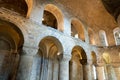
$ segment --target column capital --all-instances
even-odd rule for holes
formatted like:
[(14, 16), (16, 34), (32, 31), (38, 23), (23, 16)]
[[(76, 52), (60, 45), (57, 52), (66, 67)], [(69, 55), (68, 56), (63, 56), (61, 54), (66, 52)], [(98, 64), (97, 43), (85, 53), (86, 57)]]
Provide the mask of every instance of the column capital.
[(23, 46), (23, 54), (30, 55), (36, 55), (39, 49), (39, 47), (33, 47)]

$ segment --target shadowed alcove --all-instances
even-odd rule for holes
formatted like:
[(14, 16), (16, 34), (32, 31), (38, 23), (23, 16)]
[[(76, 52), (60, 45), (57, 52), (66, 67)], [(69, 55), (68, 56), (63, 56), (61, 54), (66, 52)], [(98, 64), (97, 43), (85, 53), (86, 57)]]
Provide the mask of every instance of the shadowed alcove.
[(20, 53), (19, 55), (21, 48), (22, 50), (22, 46), (24, 41), (23, 35), (19, 28), (13, 24), (9, 22), (2, 20), (0, 20), (0, 80), (12, 80), (16, 78), (16, 74), (19, 62), (19, 57)]

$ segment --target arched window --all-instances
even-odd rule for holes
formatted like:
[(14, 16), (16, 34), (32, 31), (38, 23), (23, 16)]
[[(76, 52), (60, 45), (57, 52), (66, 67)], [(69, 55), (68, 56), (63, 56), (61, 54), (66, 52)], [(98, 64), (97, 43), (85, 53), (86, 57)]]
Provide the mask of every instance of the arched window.
[(64, 29), (64, 25), (63, 27), (64, 24), (63, 15), (60, 9), (55, 6), (52, 4), (47, 4), (44, 9), (43, 18), (42, 19), (42, 23), (47, 26), (51, 27), (60, 31), (63, 31)]
[(74, 18), (73, 20), (72, 18), (71, 25), (71, 36), (73, 36), (73, 37), (81, 39), (82, 41), (86, 41), (85, 40), (84, 27), (82, 23), (81, 24), (80, 20)]
[(55, 28), (53, 29), (57, 29), (57, 24), (58, 24), (57, 20), (53, 14), (45, 10), (44, 11), (43, 15), (44, 13), (42, 23), (47, 26), (50, 27)]
[(114, 36), (115, 41), (116, 45), (120, 45), (120, 28), (118, 27), (113, 30)]
[(95, 45), (95, 41), (94, 34), (93, 30), (90, 28), (88, 28), (88, 30), (89, 42), (90, 44)]
[(104, 30), (100, 30), (99, 33), (100, 40), (101, 46), (108, 46), (108, 44), (105, 31)]

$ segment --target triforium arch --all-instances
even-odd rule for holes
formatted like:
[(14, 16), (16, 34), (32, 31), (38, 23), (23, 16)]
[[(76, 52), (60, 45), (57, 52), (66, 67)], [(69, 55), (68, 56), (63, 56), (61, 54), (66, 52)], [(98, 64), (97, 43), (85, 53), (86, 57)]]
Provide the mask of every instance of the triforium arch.
[(90, 44), (95, 45), (95, 41), (94, 34), (93, 30), (89, 27), (88, 30), (89, 42)]
[(100, 44), (102, 46), (108, 46), (108, 40), (107, 42), (106, 32), (104, 30), (100, 30), (99, 32)]
[(24, 41), (23, 35), (19, 28), (15, 25), (9, 22), (2, 20), (0, 20), (0, 54), (2, 57), (0, 59), (0, 64), (3, 64), (1, 65), (0, 66), (0, 72), (1, 70), (0, 75), (0, 79), (5, 80), (15, 80), (16, 76), (17, 69), (18, 67), (19, 59), (19, 55), (20, 51), (22, 48)]
[[(51, 4), (47, 4), (44, 8), (43, 18), (43, 22), (45, 17), (44, 14), (45, 12), (49, 14), (46, 16), (52, 15), (52, 16), (56, 18), (54, 19), (53, 19), (51, 23), (55, 24), (58, 30), (60, 31), (64, 31), (64, 20), (63, 15), (60, 9), (55, 6), (56, 5)], [(48, 24), (47, 24), (47, 25), (51, 26)], [(53, 27), (52, 25), (51, 27)], [(52, 17), (51, 16), (51, 18), (52, 18)], [(50, 21), (50, 20), (49, 19), (49, 21)], [(54, 20), (54, 21), (53, 22), (53, 20)]]
[(23, 15), (24, 16), (29, 17), (32, 10), (33, 4), (33, 0), (0, 0), (0, 7), (4, 7), (10, 9), (10, 10), (14, 10), (14, 11), (19, 13)]
[(110, 53), (106, 52), (105, 51), (102, 55), (105, 65), (104, 63), (104, 69), (105, 79), (107, 80), (111, 80), (109, 79), (113, 80), (117, 80), (116, 77), (115, 72), (111, 63), (111, 58)]
[(116, 45), (120, 45), (120, 27), (118, 27), (114, 29), (113, 32)]
[(41, 40), (39, 44), (39, 48), (38, 53), (34, 58), (33, 65), (36, 65), (36, 67), (34, 66), (35, 71), (34, 69), (33, 74), (36, 74), (36, 77), (35, 75), (31, 75), (33, 76), (35, 80), (59, 80), (60, 70), (59, 72), (60, 66), (59, 64), (61, 63), (59, 62), (62, 58), (63, 52), (63, 48), (61, 42), (56, 38), (52, 36), (47, 36)]
[(81, 80), (85, 79), (84, 74), (85, 76), (84, 71), (84, 65), (88, 64), (87, 63), (87, 57), (85, 52), (83, 48), (79, 46), (75, 46), (72, 50), (72, 54), (71, 52), (72, 56), (69, 64), (70, 70), (70, 80)]
[(73, 37), (77, 37), (81, 39), (83, 41), (85, 41), (85, 35), (84, 30), (84, 26), (80, 20), (75, 18), (74, 17), (71, 21), (71, 34)]

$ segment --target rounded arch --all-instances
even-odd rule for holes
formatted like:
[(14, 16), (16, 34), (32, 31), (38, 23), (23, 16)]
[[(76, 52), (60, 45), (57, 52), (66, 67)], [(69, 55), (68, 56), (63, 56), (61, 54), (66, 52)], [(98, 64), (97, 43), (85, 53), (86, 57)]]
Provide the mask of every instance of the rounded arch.
[(116, 45), (120, 45), (120, 28), (118, 27), (116, 27), (113, 31), (115, 41)]
[(94, 34), (93, 30), (90, 28), (88, 28), (88, 30), (89, 42), (90, 44), (95, 45), (95, 41)]
[(84, 30), (84, 26), (81, 21), (75, 18), (73, 18), (71, 22), (71, 34), (72, 32), (71, 36), (72, 35), (78, 34), (78, 38), (79, 38), (84, 41), (85, 41), (85, 35)]
[(87, 64), (87, 57), (86, 53), (82, 47), (77, 45), (73, 47), (72, 51), (71, 55), (72, 54), (73, 57), (74, 55), (78, 57), (82, 65), (83, 64)]
[(108, 52), (104, 52), (102, 55), (103, 59), (106, 64), (110, 64), (111, 63), (111, 59), (109, 53)]
[(47, 4), (44, 9), (45, 10), (51, 13), (56, 17), (57, 22), (58, 26), (57, 24), (57, 29), (61, 31), (64, 31), (64, 20), (63, 15), (60, 9), (55, 6), (56, 5), (51, 4)]
[(102, 46), (108, 46), (108, 40), (107, 42), (106, 32), (104, 30), (100, 30), (99, 33), (100, 42)]
[(57, 56), (59, 56), (63, 54), (63, 48), (61, 42), (56, 38), (52, 36), (48, 36), (44, 37), (40, 42), (39, 45), (41, 52), (44, 52), (46, 54), (41, 54), (45, 57), (49, 57), (53, 58)]
[[(16, 50), (21, 47), (22, 47), (23, 43), (24, 43), (24, 39), (23, 35), (21, 31), (17, 26), (10, 22), (5, 21), (0, 19), (0, 37), (3, 37), (7, 39), (13, 44), (15, 44), (16, 48), (13, 48)], [(13, 37), (13, 35), (14, 35), (14, 36)]]

